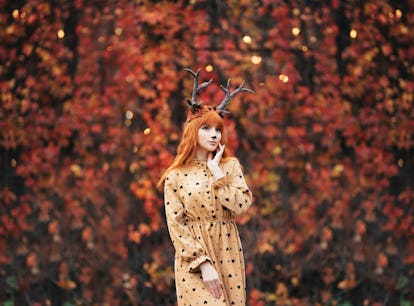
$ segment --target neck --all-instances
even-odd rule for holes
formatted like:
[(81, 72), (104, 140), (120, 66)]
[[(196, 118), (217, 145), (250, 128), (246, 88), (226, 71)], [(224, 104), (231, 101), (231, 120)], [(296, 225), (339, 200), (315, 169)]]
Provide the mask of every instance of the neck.
[(201, 160), (206, 161), (208, 158), (208, 154), (210, 153), (204, 150), (199, 150), (199, 149), (195, 152), (194, 159), (199, 160)]

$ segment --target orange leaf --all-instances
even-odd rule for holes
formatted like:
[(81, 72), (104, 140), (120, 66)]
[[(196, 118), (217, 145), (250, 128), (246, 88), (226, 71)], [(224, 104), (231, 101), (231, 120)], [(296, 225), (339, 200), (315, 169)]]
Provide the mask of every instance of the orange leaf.
[(58, 286), (64, 290), (72, 290), (76, 288), (77, 287), (76, 283), (69, 279), (65, 279), (63, 280), (59, 280), (57, 284), (58, 284)]
[(246, 269), (246, 275), (251, 275), (252, 271), (253, 273), (254, 268), (253, 264), (250, 260), (247, 264)]
[(247, 303), (251, 306), (263, 306), (264, 304), (264, 302), (260, 300), (260, 291), (257, 289), (252, 289), (252, 291), (250, 293), (249, 299), (249, 303)]
[(332, 230), (327, 227), (324, 227), (322, 233), (322, 240), (324, 241), (328, 241), (332, 240), (333, 236)]
[(288, 127), (286, 130), (287, 135), (290, 137), (294, 138), (298, 137), (302, 137), (306, 135), (306, 131), (305, 128), (301, 127)]
[(31, 253), (27, 256), (26, 261), (27, 266), (32, 268), (36, 266), (37, 266), (37, 257), (35, 253)]
[(141, 234), (137, 231), (129, 231), (128, 236), (128, 240), (129, 240), (137, 244), (139, 244), (141, 241)]
[(54, 221), (50, 222), (48, 228), (49, 233), (53, 235), (55, 235), (58, 231), (58, 223), (55, 219)]
[(338, 283), (338, 288), (344, 290), (349, 290), (355, 287), (356, 285), (356, 281), (353, 279), (346, 279)]
[(384, 268), (384, 267), (388, 266), (388, 258), (385, 254), (381, 252), (378, 256), (377, 259), (377, 263), (378, 267)]
[(82, 234), (82, 239), (87, 242), (88, 240), (89, 242), (92, 238), (92, 231), (90, 227), (87, 227), (83, 229)]
[(141, 223), (139, 226), (139, 233), (142, 234), (146, 236), (150, 236), (152, 232), (152, 231), (149, 225), (145, 224), (146, 223)]
[(365, 234), (366, 230), (366, 225), (363, 221), (359, 220), (356, 223), (356, 229), (355, 229), (357, 234), (361, 235)]

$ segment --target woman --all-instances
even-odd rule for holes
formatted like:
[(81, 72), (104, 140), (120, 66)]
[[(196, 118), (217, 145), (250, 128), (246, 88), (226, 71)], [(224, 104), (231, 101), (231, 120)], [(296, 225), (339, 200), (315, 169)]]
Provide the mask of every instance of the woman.
[(194, 75), (194, 89), (192, 99), (188, 101), (190, 107), (182, 138), (177, 151), (177, 156), (160, 180), (160, 185), (164, 183), (165, 208), (167, 224), (172, 242), (175, 248), (175, 274), (177, 301), (179, 306), (208, 305), (246, 305), (245, 280), (245, 270), (241, 242), (235, 222), (235, 216), (242, 214), (248, 209), (252, 201), (252, 194), (246, 184), (239, 161), (230, 155), (226, 147), (227, 141), (222, 116), (229, 101), (236, 93), (243, 91), (252, 92), (241, 85), (231, 94), (229, 90), (230, 83), (223, 89), (227, 96), (217, 108), (201, 104), (196, 101), (198, 91), (210, 84), (211, 80), (198, 86), (197, 82), (200, 71), (194, 72), (188, 69)]

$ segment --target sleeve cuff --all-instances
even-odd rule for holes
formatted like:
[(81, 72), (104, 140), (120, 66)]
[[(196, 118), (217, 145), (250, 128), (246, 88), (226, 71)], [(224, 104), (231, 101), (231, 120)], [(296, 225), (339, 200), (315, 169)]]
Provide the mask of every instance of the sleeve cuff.
[(200, 264), (201, 264), (206, 261), (211, 261), (209, 257), (205, 255), (204, 255), (200, 257), (199, 257), (193, 261), (191, 263), (189, 266), (189, 272), (193, 273), (196, 272), (200, 271)]
[(230, 177), (231, 176), (227, 175), (223, 177), (213, 183), (212, 186), (214, 188), (218, 188), (222, 187), (226, 185), (229, 185), (231, 180), (230, 181)]

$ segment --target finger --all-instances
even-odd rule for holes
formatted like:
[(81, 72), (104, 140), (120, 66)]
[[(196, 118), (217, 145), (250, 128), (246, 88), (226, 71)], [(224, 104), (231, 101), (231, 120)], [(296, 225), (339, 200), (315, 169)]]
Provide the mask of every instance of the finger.
[(221, 288), (220, 283), (217, 279), (215, 282), (214, 280), (213, 287), (214, 293), (214, 297), (218, 299), (219, 298), (220, 298), (222, 291), (221, 293)]
[(218, 160), (222, 157), (224, 150), (224, 145), (219, 144), (219, 149), (216, 155), (216, 157)]
[(213, 288), (210, 283), (210, 281), (204, 281), (205, 286), (211, 295), (215, 297)]
[(222, 294), (222, 290), (220, 286), (217, 286), (216, 289), (216, 293), (215, 298), (219, 299), (220, 298)]
[(221, 152), (222, 155), (224, 153), (225, 145), (222, 145), (220, 150)]
[(217, 297), (216, 297), (217, 299), (221, 297), (222, 293), (222, 288), (220, 283), (218, 283), (216, 288), (217, 290)]
[(214, 281), (209, 281), (205, 282), (207, 289), (213, 297), (217, 299), (221, 297), (222, 291), (220, 284), (218, 280), (212, 280)]

